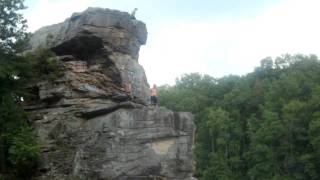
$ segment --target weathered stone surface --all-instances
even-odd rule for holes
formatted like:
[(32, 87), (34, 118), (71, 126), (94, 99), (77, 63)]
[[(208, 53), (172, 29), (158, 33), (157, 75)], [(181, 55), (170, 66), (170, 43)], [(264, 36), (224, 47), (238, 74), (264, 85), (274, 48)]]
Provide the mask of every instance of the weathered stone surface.
[[(73, 179), (106, 180), (110, 179), (119, 180), (191, 180), (194, 168), (193, 161), (193, 143), (195, 127), (192, 114), (184, 112), (174, 112), (165, 108), (148, 106), (149, 92), (149, 86), (143, 68), (138, 63), (138, 53), (140, 45), (146, 42), (147, 33), (145, 25), (141, 22), (130, 18), (129, 14), (113, 10), (97, 8), (90, 8), (82, 13), (77, 13), (63, 23), (43, 28), (36, 32), (31, 39), (31, 51), (40, 46), (50, 48), (57, 54), (63, 75), (57, 79), (39, 82), (32, 88), (38, 98), (32, 102), (26, 102), (25, 107), (29, 114), (38, 135), (42, 150), (43, 161), (36, 179), (43, 180), (66, 180)], [(126, 92), (125, 87), (126, 83), (132, 84), (132, 93)]]
[[(192, 177), (193, 169), (192, 153), (194, 126), (192, 119), (192, 115), (188, 113), (176, 113), (166, 109), (142, 106), (133, 103), (120, 106), (112, 111), (101, 111), (101, 109), (95, 109), (98, 113), (93, 115), (93, 108), (65, 107), (50, 108), (34, 111), (32, 112), (42, 116), (40, 119), (33, 121), (39, 135), (43, 149), (44, 162), (41, 169), (43, 173), (39, 179), (65, 179), (85, 177), (87, 179), (147, 179), (147, 177), (158, 177), (163, 179), (184, 180)], [(95, 104), (97, 108), (110, 107), (110, 104)], [(90, 107), (94, 105), (91, 101)]]
[[(147, 37), (146, 25), (142, 22), (131, 18), (128, 13), (114, 10), (98, 8), (89, 8), (81, 13), (74, 13), (72, 16), (61, 23), (45, 27), (40, 29), (33, 34), (30, 40), (30, 52), (40, 47), (52, 49), (58, 55), (62, 61), (74, 61), (64, 64), (75, 72), (85, 72), (87, 69), (92, 71), (99, 70), (117, 85), (124, 88), (125, 84), (131, 83), (133, 95), (146, 104), (149, 97), (149, 85), (147, 81), (143, 67), (138, 63), (138, 59), (140, 46), (146, 43)], [(85, 68), (76, 69), (77, 64), (86, 64)], [(99, 90), (98, 94), (107, 94)]]
[(71, 54), (68, 52), (73, 52), (74, 54), (81, 55), (83, 50), (89, 53), (93, 53), (97, 48), (106, 45), (113, 51), (117, 51), (136, 56), (138, 53), (140, 45), (146, 44), (147, 34), (146, 25), (142, 22), (137, 20), (131, 19), (128, 13), (115, 10), (96, 8), (88, 8), (87, 10), (81, 13), (74, 13), (72, 16), (62, 23), (42, 28), (35, 33), (31, 40), (31, 48), (35, 49), (40, 46), (49, 46), (53, 47), (57, 54)]

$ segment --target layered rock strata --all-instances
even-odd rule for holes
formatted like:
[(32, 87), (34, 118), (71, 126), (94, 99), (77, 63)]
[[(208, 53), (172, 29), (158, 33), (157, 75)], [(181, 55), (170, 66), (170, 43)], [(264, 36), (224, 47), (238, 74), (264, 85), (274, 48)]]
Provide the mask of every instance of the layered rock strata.
[[(31, 120), (38, 134), (42, 150), (42, 162), (37, 179), (55, 179), (59, 180), (76, 179), (155, 180), (183, 180), (192, 179), (193, 169), (193, 142), (195, 127), (192, 114), (185, 112), (174, 112), (165, 108), (148, 106), (149, 92), (149, 87), (143, 67), (138, 63), (138, 57), (140, 46), (146, 43), (147, 31), (144, 23), (133, 18), (127, 13), (114, 10), (97, 8), (90, 8), (81, 13), (76, 13), (62, 23), (42, 28), (34, 33), (30, 41), (30, 52), (34, 51), (38, 48), (50, 48), (57, 56), (63, 75), (55, 80), (38, 82), (33, 88), (37, 99), (32, 102), (26, 102), (25, 109), (29, 112)], [(129, 84), (131, 91), (127, 89)]]

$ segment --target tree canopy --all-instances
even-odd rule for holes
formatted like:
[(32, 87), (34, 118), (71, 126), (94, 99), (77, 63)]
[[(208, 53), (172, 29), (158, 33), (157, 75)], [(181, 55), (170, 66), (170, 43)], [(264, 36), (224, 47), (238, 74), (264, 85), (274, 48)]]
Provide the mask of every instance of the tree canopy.
[(0, 90), (0, 179), (30, 179), (34, 169), (37, 165), (40, 151), (37, 145), (35, 136), (27, 121), (27, 117), (20, 104), (22, 99), (26, 92), (24, 88), (32, 72), (31, 63), (21, 54), (27, 38), (26, 27), (26, 22), (19, 10), (24, 9), (23, 0), (0, 0), (0, 85), (1, 83)]
[(319, 149), (320, 145), (319, 135), (320, 119), (320, 60), (314, 55), (286, 55), (273, 59), (269, 57), (262, 60), (261, 65), (252, 72), (244, 76), (228, 76), (220, 78), (214, 78), (207, 75), (194, 74), (187, 74), (178, 79), (174, 86), (165, 86), (159, 87), (159, 97), (161, 104), (175, 110), (193, 112), (196, 116), (195, 120), (197, 125), (195, 155), (196, 153), (196, 176), (200, 179), (206, 180), (223, 179), (311, 179), (320, 179)]

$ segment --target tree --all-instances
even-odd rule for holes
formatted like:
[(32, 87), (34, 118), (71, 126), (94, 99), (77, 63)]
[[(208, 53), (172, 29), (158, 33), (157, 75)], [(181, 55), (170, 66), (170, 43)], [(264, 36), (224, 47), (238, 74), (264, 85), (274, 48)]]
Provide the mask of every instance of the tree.
[(196, 159), (196, 176), (199, 180), (214, 179), (297, 179), (301, 180), (312, 179), (320, 179), (320, 157), (320, 130), (320, 61), (316, 55), (286, 55), (276, 58), (275, 64), (271, 58), (262, 59), (260, 66), (253, 72), (241, 77), (237, 76), (227, 76), (220, 78), (206, 77), (196, 73), (184, 75), (176, 81), (176, 85), (159, 88), (159, 98), (163, 104), (176, 110), (193, 112), (196, 116), (195, 121), (197, 126), (195, 151)]
[(31, 69), (31, 64), (22, 55), (23, 48), (27, 39), (27, 35), (25, 32), (26, 26), (26, 22), (18, 11), (24, 9), (23, 0), (0, 0), (0, 85), (0, 174), (9, 174), (9, 179), (15, 179), (19, 177), (26, 179), (30, 178), (32, 173), (32, 169), (36, 166), (40, 152), (35, 141), (35, 136), (28, 125), (26, 115), (20, 106), (21, 100), (25, 93), (24, 87), (27, 83), (28, 77), (32, 74)]
[(25, 35), (26, 25), (26, 21), (20, 13), (16, 13), (18, 11), (26, 8), (23, 4), (23, 0), (0, 0), (0, 44), (1, 52), (5, 52), (6, 53), (10, 52), (14, 52), (17, 40), (18, 41), (24, 39)]
[[(23, 57), (18, 54), (22, 53), (22, 47), (26, 39), (27, 34), (25, 32), (26, 26), (26, 22), (23, 18), (21, 14), (17, 13), (17, 11), (25, 8), (23, 4), (23, 0), (0, 0), (0, 81), (1, 83), (0, 92), (2, 96), (5, 94), (16, 94), (19, 90), (19, 83), (23, 82), (24, 73), (28, 73), (24, 69), (28, 67), (28, 64)], [(21, 79), (18, 78), (21, 77)]]

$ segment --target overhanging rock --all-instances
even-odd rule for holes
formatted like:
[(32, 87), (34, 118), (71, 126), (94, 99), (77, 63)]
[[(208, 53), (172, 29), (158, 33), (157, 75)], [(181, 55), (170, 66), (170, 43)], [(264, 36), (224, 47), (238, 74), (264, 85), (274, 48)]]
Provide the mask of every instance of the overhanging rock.
[[(38, 135), (42, 150), (43, 161), (37, 179), (45, 180), (50, 179), (57, 180), (80, 179), (150, 180), (191, 180), (194, 171), (193, 158), (193, 143), (195, 127), (192, 114), (184, 112), (174, 112), (165, 108), (148, 106), (149, 92), (149, 86), (143, 69), (138, 62), (138, 56), (140, 45), (146, 44), (147, 34), (145, 23), (131, 18), (128, 13), (113, 10), (97, 8), (90, 8), (84, 12), (74, 14), (62, 23), (42, 28), (34, 33), (30, 41), (30, 50), (33, 51), (40, 47), (50, 48), (57, 54), (59, 63), (64, 75), (56, 80), (37, 82), (34, 93), (39, 98), (33, 102), (27, 102), (25, 108), (28, 112)], [(127, 83), (132, 85), (133, 97), (125, 90)]]
[(131, 18), (128, 13), (114, 10), (98, 8), (89, 8), (81, 13), (74, 13), (72, 16), (61, 23), (42, 28), (34, 33), (30, 40), (30, 50), (33, 51), (40, 47), (45, 48), (49, 48), (59, 56), (66, 57), (64, 56), (69, 55), (68, 61), (85, 61), (89, 69), (93, 69), (102, 73), (116, 85), (123, 88), (127, 84), (131, 84), (133, 95), (143, 103), (147, 103), (149, 96), (149, 87), (143, 67), (138, 62), (138, 58), (140, 46), (146, 43), (147, 35), (146, 25), (142, 22)]

